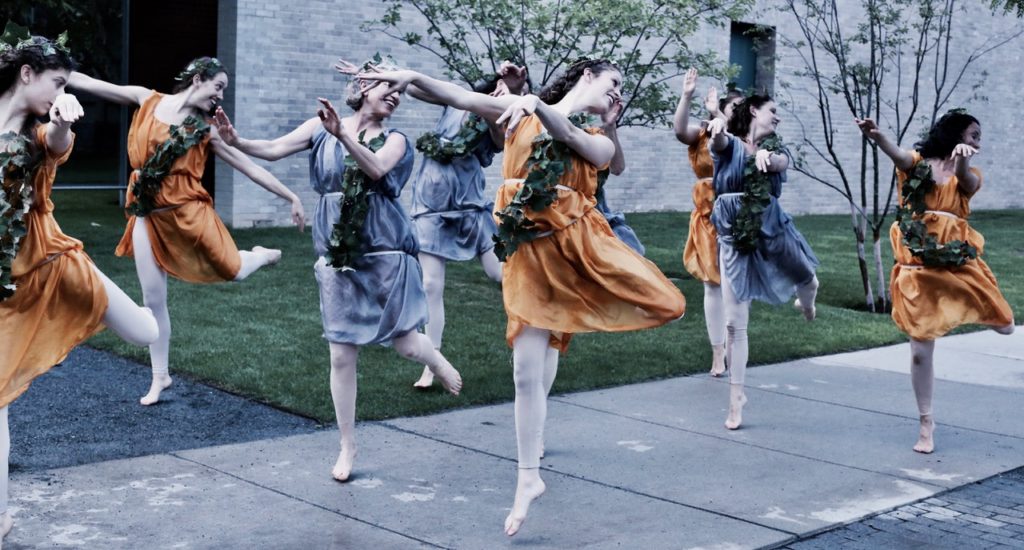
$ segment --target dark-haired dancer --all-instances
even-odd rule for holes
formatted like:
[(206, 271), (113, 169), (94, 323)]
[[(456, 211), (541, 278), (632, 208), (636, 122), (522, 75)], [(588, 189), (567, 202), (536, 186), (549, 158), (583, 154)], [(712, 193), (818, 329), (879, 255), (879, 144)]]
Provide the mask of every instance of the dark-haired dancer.
[[(718, 235), (719, 265), (723, 282), (721, 286), (729, 341), (730, 405), (725, 425), (727, 429), (738, 429), (742, 422), (742, 409), (747, 400), (744, 392), (745, 372), (749, 354), (747, 331), (750, 303), (754, 299), (773, 304), (785, 303), (796, 293), (805, 318), (810, 321), (815, 318), (815, 300), (818, 284), (815, 272), (818, 261), (810, 247), (778, 202), (790, 160), (789, 152), (777, 142), (776, 129), (779, 122), (774, 101), (766, 95), (751, 95), (737, 105), (727, 125), (721, 118), (710, 121), (708, 128), (714, 165), (714, 186), (716, 198), (711, 218)], [(744, 167), (751, 162), (756, 168), (754, 177), (744, 177)], [(759, 207), (764, 210), (759, 214), (751, 213), (751, 207)]]
[[(621, 72), (607, 60), (579, 60), (538, 97), (534, 95), (493, 97), (472, 92), (409, 70), (366, 74), (361, 77), (388, 81), (395, 90), (412, 85), (436, 101), (474, 112), (488, 120), (507, 124), (503, 164), (504, 185), (498, 191), (496, 209), (501, 215), (521, 213), (534, 223), (532, 235), (508, 255), (504, 269), (503, 293), (508, 322), (506, 337), (513, 350), (516, 393), (515, 408), (519, 471), (513, 508), (505, 521), (505, 533), (514, 536), (525, 520), (530, 504), (546, 490), (539, 472), (546, 408), (545, 379), (554, 377), (559, 351), (565, 351), (573, 333), (632, 330), (658, 326), (683, 316), (686, 302), (677, 288), (653, 265), (619, 240), (595, 208), (598, 170), (609, 165), (622, 150), (597, 128), (582, 129), (574, 125), (568, 115), (581, 111), (602, 117), (603, 125), (613, 124), (621, 109)], [(538, 212), (522, 204), (525, 180), (529, 175), (527, 161), (535, 145), (534, 141), (543, 131), (551, 135), (551, 148), (559, 142), (568, 147), (566, 161), (570, 166), (558, 176), (557, 185), (538, 191), (557, 195), (550, 206)], [(498, 222), (514, 236), (520, 228), (511, 228), (504, 217)]]
[[(167, 304), (167, 274), (190, 283), (207, 283), (243, 280), (261, 267), (278, 262), (281, 251), (257, 246), (250, 251), (239, 251), (225, 226), (216, 213), (210, 196), (200, 183), (210, 151), (259, 185), (290, 202), (292, 220), (301, 230), (304, 225), (304, 211), (299, 198), (271, 174), (243, 154), (223, 142), (215, 129), (207, 126), (207, 114), (221, 101), (228, 82), (226, 69), (217, 59), (205, 57), (194, 60), (178, 76), (179, 83), (169, 96), (142, 87), (116, 85), (73, 72), (67, 85), (119, 104), (140, 106), (133, 116), (128, 138), (128, 156), (133, 169), (128, 188), (128, 205), (136, 215), (129, 215), (126, 230), (115, 252), (120, 256), (134, 256), (145, 304), (153, 310), (160, 328), (160, 337), (150, 348), (153, 379), (148, 393), (139, 400), (144, 406), (159, 402), (161, 392), (172, 384), (168, 365), (171, 328)], [(182, 143), (194, 142), (157, 177), (149, 177), (154, 152), (172, 140), (171, 128), (179, 126), (177, 135), (187, 134)], [(136, 186), (143, 197), (137, 199)]]
[[(920, 432), (914, 451), (930, 454), (934, 450), (932, 398), (934, 381), (933, 358), (935, 340), (961, 324), (977, 323), (987, 325), (1000, 334), (1011, 334), (1014, 330), (1013, 312), (998, 288), (996, 279), (982, 257), (985, 238), (968, 224), (970, 199), (981, 189), (982, 171), (970, 165), (970, 159), (980, 151), (981, 129), (977, 119), (961, 110), (953, 110), (941, 117), (930, 130), (927, 137), (909, 151), (900, 149), (869, 119), (855, 121), (865, 136), (876, 143), (894, 161), (901, 186), (899, 218), (891, 226), (890, 235), (895, 261), (890, 278), (893, 321), (911, 339), (911, 378), (920, 416)], [(936, 240), (929, 244), (924, 235)], [(917, 187), (907, 185), (911, 179)]]
[(689, 273), (704, 283), (704, 310), (707, 330), (713, 351), (713, 359), (710, 375), (718, 377), (726, 371), (726, 325), (718, 257), (717, 234), (710, 218), (716, 198), (713, 183), (714, 166), (708, 145), (709, 134), (707, 127), (711, 120), (720, 119), (727, 121), (731, 116), (734, 108), (744, 97), (737, 91), (731, 90), (720, 100), (714, 87), (710, 87), (704, 103), (710, 117), (696, 125), (689, 124), (689, 111), (696, 85), (697, 71), (691, 67), (685, 75), (681, 97), (674, 118), (674, 132), (679, 141), (687, 145), (690, 162), (698, 181), (693, 185), (692, 196), (694, 208), (691, 212), (688, 235), (683, 254), (683, 263)]
[[(310, 148), (310, 184), (320, 196), (312, 224), (314, 247), (319, 258), (314, 268), (319, 287), (324, 336), (329, 342), (331, 362), (330, 387), (340, 434), (340, 453), (330, 475), (342, 483), (350, 478), (356, 455), (355, 420), (358, 357), (361, 346), (390, 343), (401, 356), (428, 366), (450, 393), (458, 395), (462, 386), (461, 376), (425, 335), (417, 331), (427, 322), (427, 302), (416, 255), (419, 250), (414, 229), (398, 198), (411, 174), (414, 160), (413, 147), (405, 135), (383, 125), (400, 104), (400, 93), (387, 91), (380, 83), (354, 79), (347, 87), (346, 104), (356, 112), (341, 120), (328, 100), (320, 98), (323, 107), (316, 117), (310, 118), (286, 135), (270, 140), (250, 140), (239, 137), (224, 112), (217, 110), (217, 124), (224, 139), (246, 153), (272, 161)], [(344, 217), (342, 201), (355, 203), (366, 202), (365, 222), (358, 231), (359, 256), (341, 269), (335, 268), (330, 243), (340, 224), (353, 221)], [(356, 178), (361, 178), (364, 197), (349, 196)]]
[[(418, 257), (423, 273), (423, 284), (428, 303), (429, 319), (425, 331), (436, 349), (440, 349), (446, 321), (444, 303), (445, 274), (447, 261), (466, 261), (479, 258), (487, 276), (497, 282), (501, 281), (503, 267), (494, 253), (493, 235), (497, 232), (492, 213), (494, 203), (483, 196), (486, 182), (483, 169), (491, 164), (495, 154), (501, 151), (504, 140), (502, 132), (491, 124), (463, 110), (445, 106), (433, 132), (437, 139), (436, 145), (451, 147), (455, 140), (472, 140), (473, 144), (458, 151), (421, 147), (423, 156), (419, 171), (413, 180), (412, 213), (420, 248)], [(500, 67), (496, 75), (474, 91), (497, 96), (509, 93), (518, 95), (528, 89), (526, 69), (505, 61)], [(433, 372), (426, 366), (414, 387), (427, 388), (433, 384)], [(419, 99), (414, 88), (407, 91)]]
[[(14, 155), (0, 160), (0, 213), (0, 339), (0, 532), (5, 536), (14, 524), (8, 510), (8, 463), (10, 447), (7, 406), (27, 390), (32, 380), (63, 360), (73, 348), (107, 326), (132, 345), (148, 345), (158, 337), (157, 323), (149, 309), (139, 307), (97, 268), (83, 250), (83, 243), (63, 233), (53, 215), (54, 206), (50, 196), (57, 168), (69, 158), (75, 138), (70, 126), (84, 114), (75, 96), (63, 92), (75, 63), (62, 41), (30, 36), (28, 31), (9, 24), (3, 35), (16, 37), (14, 43), (0, 42), (0, 155)], [(40, 125), (36, 119), (49, 115), (49, 122)], [(19, 226), (26, 232), (19, 239), (16, 230)], [(18, 213), (24, 214), (19, 224)]]

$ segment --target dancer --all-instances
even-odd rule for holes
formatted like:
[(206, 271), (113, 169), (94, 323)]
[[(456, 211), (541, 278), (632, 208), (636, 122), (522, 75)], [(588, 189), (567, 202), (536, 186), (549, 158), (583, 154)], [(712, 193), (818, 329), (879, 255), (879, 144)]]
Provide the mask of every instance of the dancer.
[(250, 251), (239, 251), (214, 209), (211, 196), (202, 187), (201, 180), (210, 151), (262, 187), (291, 203), (291, 218), (301, 231), (304, 225), (304, 211), (299, 198), (265, 169), (223, 142), (216, 130), (207, 125), (206, 116), (222, 99), (228, 80), (226, 68), (215, 58), (203, 57), (192, 61), (177, 77), (179, 83), (170, 96), (141, 87), (116, 85), (76, 72), (71, 74), (68, 86), (123, 105), (138, 105), (128, 135), (128, 156), (133, 169), (128, 188), (128, 220), (125, 232), (116, 250), (117, 256), (134, 256), (145, 305), (153, 310), (160, 327), (160, 337), (150, 348), (153, 379), (150, 389), (139, 401), (144, 405), (154, 405), (172, 382), (169, 372), (170, 320), (167, 303), (167, 274), (192, 284), (243, 280), (260, 268), (279, 262), (281, 251), (257, 246)]
[(696, 69), (692, 68), (685, 74), (681, 97), (674, 116), (674, 131), (678, 140), (687, 145), (690, 162), (698, 181), (693, 185), (692, 196), (694, 207), (690, 215), (688, 237), (684, 248), (683, 263), (689, 273), (704, 283), (704, 308), (707, 331), (713, 351), (713, 359), (710, 375), (716, 377), (722, 376), (726, 369), (726, 327), (718, 261), (717, 235), (711, 217), (715, 199), (714, 188), (712, 184), (714, 167), (708, 146), (708, 124), (715, 119), (727, 121), (731, 117), (734, 106), (744, 98), (737, 90), (731, 90), (720, 101), (715, 87), (710, 87), (704, 102), (710, 118), (697, 125), (689, 125), (689, 113), (698, 75)]
[[(653, 265), (619, 240), (595, 208), (598, 170), (607, 166), (616, 154), (615, 144), (598, 129), (579, 129), (568, 115), (582, 111), (601, 117), (604, 126), (614, 122), (621, 109), (621, 72), (608, 60), (578, 60), (538, 96), (489, 97), (410, 71), (367, 72), (359, 76), (389, 82), (393, 91), (413, 85), (433, 100), (468, 110), (498, 124), (507, 123), (503, 171), (505, 182), (498, 192), (496, 208), (499, 224), (499, 257), (506, 255), (502, 293), (509, 320), (505, 338), (512, 347), (516, 390), (515, 410), (519, 468), (515, 500), (505, 523), (505, 534), (514, 535), (524, 523), (530, 504), (546, 490), (538, 471), (546, 409), (545, 379), (554, 379), (559, 351), (565, 351), (574, 332), (634, 330), (662, 325), (683, 315), (686, 302), (677, 288)], [(528, 161), (535, 147), (562, 158), (569, 166), (566, 170), (534, 171)], [(547, 208), (533, 210), (526, 201), (553, 199)], [(545, 131), (551, 138), (534, 140)], [(524, 218), (535, 225), (516, 223)]]
[(1008, 335), (1014, 332), (1013, 312), (998, 288), (996, 279), (981, 257), (984, 251), (984, 237), (969, 225), (970, 200), (982, 187), (982, 172), (971, 165), (971, 158), (980, 151), (981, 130), (979, 121), (962, 109), (954, 109), (941, 116), (923, 140), (915, 144), (915, 150), (902, 150), (887, 137), (871, 119), (855, 120), (864, 135), (878, 145), (894, 162), (901, 187), (897, 219), (891, 227), (890, 236), (895, 262), (890, 277), (893, 321), (911, 339), (911, 379), (920, 415), (919, 439), (912, 449), (923, 454), (935, 451), (932, 403), (934, 379), (933, 360), (935, 340), (959, 325), (974, 323), (987, 325), (1000, 334)]
[[(0, 176), (0, 305), (0, 491), (0, 531), (5, 537), (14, 523), (8, 511), (8, 464), (10, 445), (7, 407), (29, 388), (31, 381), (62, 361), (73, 348), (107, 326), (129, 343), (142, 346), (152, 343), (158, 336), (157, 322), (150, 310), (141, 308), (97, 268), (83, 250), (82, 242), (64, 234), (55, 220), (50, 196), (57, 168), (69, 158), (74, 140), (71, 125), (85, 114), (75, 96), (63, 92), (75, 64), (62, 39), (52, 40), (28, 34), (28, 30), (9, 23), (2, 36), (14, 38), (9, 42), (0, 39)], [(36, 119), (49, 115), (49, 122), (40, 125)]]
[[(427, 301), (423, 290), (421, 270), (415, 256), (419, 250), (413, 227), (398, 198), (411, 174), (414, 160), (413, 146), (403, 133), (384, 127), (384, 122), (400, 105), (400, 94), (380, 84), (356, 79), (348, 85), (346, 103), (355, 113), (341, 120), (329, 101), (322, 98), (318, 116), (305, 121), (290, 133), (272, 140), (250, 140), (239, 137), (223, 110), (216, 111), (216, 123), (224, 139), (250, 155), (273, 161), (310, 148), (310, 184), (320, 195), (312, 225), (315, 251), (319, 257), (314, 268), (319, 287), (324, 334), (329, 343), (331, 360), (330, 383), (340, 434), (340, 453), (332, 472), (334, 479), (344, 482), (350, 478), (356, 454), (355, 407), (357, 388), (356, 367), (360, 346), (391, 343), (401, 356), (427, 365), (451, 394), (458, 395), (462, 386), (461, 377), (426, 335), (416, 331), (427, 322)], [(338, 250), (337, 240), (354, 235), (359, 245), (347, 250)], [(365, 205), (364, 215), (352, 214), (356, 210)], [(358, 197), (350, 195), (358, 187)]]
[[(793, 224), (792, 218), (783, 211), (778, 201), (790, 162), (789, 154), (775, 133), (779, 120), (775, 103), (768, 95), (754, 95), (746, 98), (735, 107), (725, 132), (726, 123), (721, 119), (712, 120), (708, 125), (714, 168), (713, 184), (716, 198), (711, 218), (718, 236), (719, 267), (723, 281), (721, 287), (729, 342), (730, 404), (725, 426), (732, 431), (742, 425), (742, 409), (747, 400), (744, 391), (745, 372), (749, 354), (747, 332), (750, 303), (754, 299), (773, 304), (785, 303), (796, 292), (799, 306), (808, 322), (815, 318), (815, 300), (818, 284), (815, 272), (818, 261), (809, 245)], [(748, 167), (753, 169), (754, 175), (745, 178), (744, 173)]]
[[(427, 299), (429, 318), (425, 331), (436, 349), (440, 350), (446, 321), (444, 303), (446, 261), (466, 261), (479, 258), (487, 276), (497, 282), (501, 281), (502, 267), (494, 252), (493, 236), (497, 229), (492, 216), (493, 202), (483, 197), (486, 181), (483, 169), (491, 164), (495, 154), (501, 151), (504, 141), (502, 132), (486, 121), (463, 110), (445, 106), (434, 131), (418, 139), (417, 147), (424, 154), (419, 171), (413, 181), (412, 215), (420, 247), (418, 258), (423, 272), (423, 283)], [(528, 88), (526, 68), (506, 61), (499, 68), (494, 78), (477, 87), (475, 91), (497, 96), (509, 93), (518, 95)], [(413, 387), (428, 388), (433, 385), (433, 374), (426, 364), (420, 378)], [(345, 74), (350, 74), (356, 67), (343, 62), (335, 67)], [(408, 90), (411, 96), (422, 99), (414, 87)]]

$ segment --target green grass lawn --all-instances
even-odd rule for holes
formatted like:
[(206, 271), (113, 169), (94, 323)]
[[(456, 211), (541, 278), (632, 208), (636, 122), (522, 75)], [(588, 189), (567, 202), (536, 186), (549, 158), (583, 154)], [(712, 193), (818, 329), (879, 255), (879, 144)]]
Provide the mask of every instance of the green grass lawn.
[[(322, 338), (310, 236), (288, 228), (233, 230), (240, 249), (260, 245), (284, 249), (284, 258), (278, 266), (260, 271), (241, 284), (192, 285), (170, 280), (169, 299), (172, 324), (171, 373), (188, 375), (221, 388), (330, 423), (335, 419), (328, 386), (328, 346)], [(511, 354), (504, 341), (505, 319), (499, 286), (487, 280), (477, 262), (449, 264), (446, 297), (447, 324), (443, 352), (462, 374), (466, 385), (460, 398), (449, 397), (440, 390), (420, 392), (411, 387), (423, 367), (401, 359), (392, 349), (378, 346), (364, 348), (360, 357), (358, 415), (361, 420), (431, 413), (453, 408), (507, 401), (513, 398)], [(658, 329), (627, 333), (578, 335), (562, 360), (555, 393), (611, 386), (706, 371), (712, 357), (703, 319), (703, 287), (686, 273), (680, 260), (689, 217), (686, 213), (631, 214), (628, 219), (647, 248), (647, 255), (669, 276), (677, 279), (689, 305), (684, 320)], [(848, 216), (801, 216), (795, 221), (820, 257), (818, 320), (808, 325), (796, 309), (753, 304), (750, 326), (751, 364), (762, 364), (906, 341), (887, 315), (857, 310), (862, 293)], [(142, 300), (132, 260), (113, 256), (114, 246), (123, 233), (124, 219), (116, 203), (116, 193), (69, 191), (55, 193), (56, 215), (66, 232), (86, 242), (86, 250), (101, 269), (138, 301)], [(1019, 239), (1024, 210), (976, 212), (972, 222), (986, 237), (987, 258), (1019, 320), (1024, 316), (1024, 248)], [(148, 364), (148, 350), (129, 346), (108, 331), (92, 339), (89, 344)], [(886, 266), (892, 262), (886, 238)]]

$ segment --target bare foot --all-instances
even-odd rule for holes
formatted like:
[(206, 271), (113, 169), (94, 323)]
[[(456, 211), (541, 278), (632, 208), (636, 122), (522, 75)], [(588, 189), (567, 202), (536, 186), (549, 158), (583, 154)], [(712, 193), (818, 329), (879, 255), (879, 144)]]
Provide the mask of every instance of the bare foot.
[(461, 376), (457, 370), (445, 359), (438, 353), (442, 360), (441, 364), (433, 367), (429, 367), (431, 371), (439, 380), (444, 388), (453, 395), (459, 395), (462, 388), (462, 381)]
[(4, 512), (0, 517), (0, 538), (6, 537), (7, 534), (12, 530), (14, 522), (9, 512)]
[(730, 403), (729, 412), (725, 423), (725, 427), (730, 430), (736, 430), (742, 425), (742, 410), (747, 401), (742, 385), (738, 384), (730, 384)]
[(726, 372), (726, 364), (725, 360), (726, 352), (726, 346), (723, 344), (713, 346), (713, 363), (709, 374), (713, 377), (720, 377)]
[(277, 264), (280, 260), (282, 256), (282, 251), (278, 249), (270, 249), (260, 246), (254, 246), (251, 252), (264, 255), (267, 260), (265, 265), (269, 266)]
[(799, 298), (795, 298), (793, 305), (794, 307), (802, 312), (804, 316), (806, 321), (814, 321), (816, 317), (816, 309), (814, 304), (812, 303), (809, 308), (805, 308), (801, 302)]
[(1000, 334), (1005, 335), (1010, 335), (1014, 333), (1015, 329), (1015, 325), (1011, 322), (1010, 324), (1002, 327), (994, 327), (991, 329)]
[(430, 388), (433, 384), (434, 376), (429, 367), (425, 365), (421, 377), (412, 385), (416, 388), (425, 389)]
[(160, 399), (161, 392), (171, 386), (172, 380), (170, 376), (166, 374), (162, 374), (160, 375), (154, 374), (150, 389), (148, 393), (140, 399), (140, 404), (147, 406), (157, 403)]
[(350, 477), (356, 454), (356, 448), (354, 442), (353, 444), (343, 445), (340, 452), (336, 463), (332, 471), (332, 477), (339, 482), (346, 482)]
[(920, 418), (920, 426), (919, 439), (913, 448), (914, 451), (925, 454), (931, 454), (934, 450), (934, 441), (933, 437), (935, 425), (931, 415), (922, 415)]
[(516, 492), (512, 509), (505, 521), (504, 527), (506, 535), (513, 536), (519, 531), (526, 518), (530, 504), (544, 493), (546, 486), (540, 477), (538, 468), (519, 469)]

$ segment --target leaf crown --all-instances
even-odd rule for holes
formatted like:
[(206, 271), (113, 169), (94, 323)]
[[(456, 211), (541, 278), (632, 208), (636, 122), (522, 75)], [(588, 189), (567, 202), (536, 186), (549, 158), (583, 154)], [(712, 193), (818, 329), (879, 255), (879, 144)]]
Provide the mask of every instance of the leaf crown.
[(72, 54), (67, 46), (68, 36), (66, 31), (61, 33), (55, 41), (41, 36), (32, 36), (28, 29), (17, 24), (12, 21), (8, 21), (0, 38), (0, 54), (35, 47), (41, 48), (43, 56), (53, 56), (59, 52), (68, 56)]

